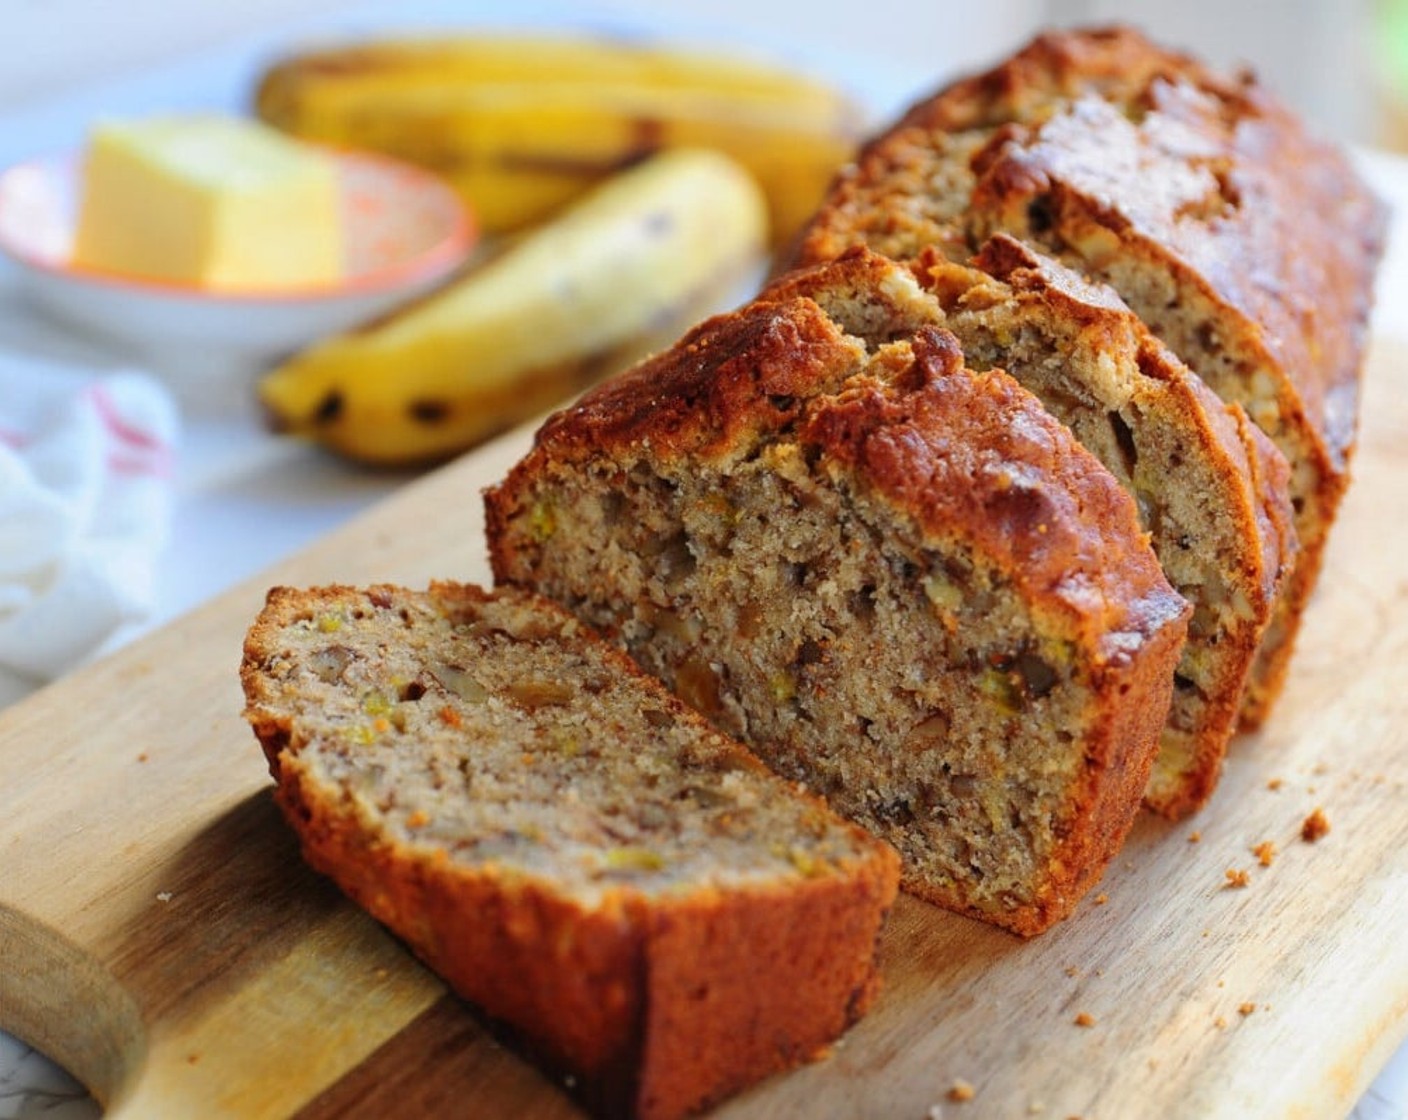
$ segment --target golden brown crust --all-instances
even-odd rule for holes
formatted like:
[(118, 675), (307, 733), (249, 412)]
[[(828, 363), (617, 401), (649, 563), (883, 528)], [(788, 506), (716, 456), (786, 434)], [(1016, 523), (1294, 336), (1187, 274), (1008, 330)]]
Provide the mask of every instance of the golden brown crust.
[(955, 535), (989, 558), (1033, 602), (1064, 615), (1104, 664), (1121, 664), (1148, 636), (1185, 611), (1143, 539), (1132, 502), (1115, 481), (1015, 380), (998, 371), (976, 375), (964, 369), (958, 342), (949, 332), (928, 326), (913, 335), (911, 367), (900, 382), (887, 387), (859, 378), (809, 410), (797, 434), (802, 447), (814, 446), (829, 464), (852, 473), (933, 535)]
[(933, 132), (988, 131), (971, 159), (975, 176), (960, 219), (981, 230), (1003, 229), (1048, 242), (1068, 223), (1090, 222), (1111, 232), (1131, 251), (1173, 271), (1242, 323), (1246, 344), (1285, 372), (1308, 421), (1323, 436), (1330, 472), (1343, 472), (1353, 443), (1358, 377), (1372, 295), (1372, 277), (1386, 235), (1386, 209), (1367, 190), (1338, 150), (1309, 136), (1296, 118), (1249, 75), (1227, 82), (1184, 55), (1160, 49), (1129, 28), (1044, 34), (1016, 56), (984, 74), (960, 81), (912, 107), (893, 129), (873, 139), (823, 208), (796, 259), (802, 263), (834, 256), (851, 240), (845, 225), (858, 217), (836, 212), (875, 204), (868, 192), (887, 179), (895, 196), (924, 190), (922, 165), (935, 155)]
[[(878, 989), (875, 957), (881, 924), (896, 891), (899, 864), (893, 852), (834, 819), (819, 801), (768, 776), (762, 779), (854, 837), (858, 855), (828, 874), (767, 877), (726, 887), (705, 884), (649, 896), (624, 883), (587, 902), (551, 880), (495, 862), (469, 862), (437, 844), (398, 841), (368, 804), (315, 769), (316, 734), (292, 704), (290, 683), (272, 668), (296, 659), (286, 636), (289, 625), (331, 609), (386, 611), (392, 639), (406, 625), (395, 611), (417, 597), (396, 587), (379, 586), (360, 591), (342, 586), (306, 591), (275, 587), (247, 637), (241, 673), (251, 722), (278, 781), (275, 798), (299, 836), (306, 859), (399, 936), (458, 992), (505, 1025), (542, 1063), (576, 1080), (576, 1091), (597, 1115), (671, 1119), (707, 1106), (768, 1074), (816, 1057), (869, 1007)], [(614, 649), (600, 649), (605, 664), (637, 683), (643, 699), (713, 740), (718, 734)], [(475, 587), (440, 583), (418, 597), (471, 626), (487, 594)], [(507, 589), (498, 595), (519, 600), (552, 632), (578, 625), (556, 606), (528, 594)], [(732, 767), (765, 776), (760, 762), (733, 746)]]
[[(990, 238), (968, 268), (926, 249), (912, 265), (913, 273), (935, 299), (925, 300), (894, 263), (858, 245), (828, 265), (795, 271), (775, 280), (764, 296), (774, 300), (812, 296), (841, 313), (852, 329), (875, 340), (937, 324), (953, 331), (984, 366), (998, 362), (1039, 396), (1099, 454), (1130, 492), (1139, 496), (1154, 547), (1175, 587), (1201, 608), (1181, 668), (1184, 693), (1175, 705), (1146, 803), (1164, 816), (1184, 816), (1204, 803), (1215, 786), (1254, 657), (1296, 553), (1284, 460), (1235, 405), (1224, 405), (1150, 334), (1108, 286), (1092, 283), (1004, 234)], [(1125, 425), (1123, 440), (1109, 439), (1112, 416)], [(1179, 508), (1179, 486), (1196, 494)], [(1205, 557), (1190, 564), (1189, 552)]]
[(664, 909), (624, 893), (613, 905), (586, 911), (532, 882), (503, 881), (488, 868), (481, 874), (370, 842), (364, 824), (305, 777), (295, 762), (279, 787), (276, 800), (300, 833), (304, 856), (312, 867), (332, 877), (351, 898), (399, 936), (456, 992), (508, 1027), (537, 1061), (579, 1080), (574, 1090), (597, 1115), (666, 1118), (696, 1113), (768, 1075), (816, 1059), (870, 1008), (879, 986), (870, 959), (897, 879), (894, 861), (874, 860), (848, 880), (831, 877), (805, 881), (795, 893), (727, 897), (705, 893)]
[(1011, 58), (990, 70), (958, 81), (909, 108), (900, 124), (953, 131), (1026, 119), (1059, 100), (1067, 100), (1089, 93), (1120, 101), (1155, 80), (1184, 81), (1210, 90), (1229, 101), (1238, 98), (1242, 83), (1224, 81), (1189, 55), (1156, 47), (1130, 27), (1112, 26), (1101, 28), (1044, 32)]
[[(568, 529), (534, 537), (532, 509), (553, 502), (560, 509), (599, 497), (554, 495), (552, 488), (569, 475), (612, 489), (646, 463), (686, 477), (762, 461), (792, 462), (868, 508), (885, 509), (914, 547), (979, 557), (1034, 620), (1040, 639), (1068, 643), (1088, 714), (1082, 716), (1080, 775), (1059, 808), (1061, 837), (1028, 883), (1029, 900), (1001, 910), (966, 902), (963, 889), (907, 871), (905, 885), (928, 898), (1030, 936), (1066, 915), (1116, 851), (1132, 821), (1151, 766), (1191, 608), (1168, 585), (1138, 523), (1134, 504), (1111, 474), (1006, 373), (968, 371), (953, 335), (931, 326), (896, 333), (896, 341), (873, 348), (841, 330), (812, 298), (773, 291), (737, 312), (711, 320), (671, 350), (594, 391), (544, 424), (530, 453), (486, 497), (490, 555), (497, 581), (534, 586), (578, 608), (618, 618), (631, 612), (606, 565), (626, 545)], [(561, 546), (591, 572), (551, 587), (534, 565)], [(790, 774), (806, 773), (807, 749), (750, 738), (755, 748)], [(856, 748), (854, 717), (823, 750), (843, 753)], [(840, 633), (828, 639), (834, 657), (874, 639)], [(704, 635), (730, 633), (733, 622), (706, 614), (700, 619)], [(698, 596), (687, 610), (708, 611)]]
[[(996, 138), (976, 160), (979, 176), (973, 205), (1009, 210), (1002, 224), (1012, 230), (1025, 223), (1009, 211), (1030, 205), (1045, 184), (1087, 211), (1091, 218), (1170, 268), (1178, 269), (1249, 324), (1252, 345), (1262, 345), (1298, 391), (1308, 420), (1323, 437), (1336, 474), (1345, 470), (1354, 439), (1358, 375), (1371, 300), (1373, 270), (1384, 245), (1386, 210), (1367, 190), (1338, 150), (1311, 137), (1292, 113), (1249, 75), (1226, 82), (1185, 56), (1159, 49), (1129, 29), (1045, 36), (1011, 63), (999, 85), (1025, 88), (1031, 97), (1062, 97), (1076, 103), (1037, 125), (1029, 108), (1012, 105), (1006, 97), (974, 98), (964, 110), (991, 124), (1017, 120), (1035, 130)], [(970, 96), (956, 89), (938, 99), (949, 106)], [(910, 115), (916, 123), (927, 115), (921, 107)], [(934, 105), (936, 121), (948, 111)], [(1066, 201), (1053, 199), (1056, 213)]]
[(1292, 114), (1246, 74), (1225, 81), (1185, 56), (1159, 49), (1130, 29), (1047, 34), (986, 74), (962, 80), (914, 106), (894, 128), (872, 140), (837, 182), (813, 224), (800, 238), (795, 262), (829, 259), (859, 240), (900, 259), (914, 258), (926, 244), (960, 261), (993, 231), (1007, 231), (1112, 284), (1142, 319), (1224, 398), (1242, 403), (1291, 462), (1300, 558), (1256, 667), (1241, 717), (1251, 727), (1263, 720), (1286, 672), (1298, 620), (1318, 574), (1325, 538), (1346, 485), (1355, 435), (1359, 377), (1376, 265), (1384, 244), (1386, 213), (1339, 151), (1310, 137)]
[[(1056, 313), (1111, 333), (1111, 352), (1118, 352), (1117, 338), (1136, 349), (1139, 371), (1165, 388), (1157, 407), (1179, 411), (1192, 431), (1201, 432), (1203, 446), (1225, 460), (1223, 475), (1230, 489), (1244, 489), (1246, 504), (1224, 510), (1224, 515), (1248, 548), (1260, 553), (1260, 565), (1250, 587), (1244, 577), (1254, 561), (1243, 555), (1236, 571), (1225, 572), (1226, 582), (1248, 596), (1257, 620), (1237, 641), (1246, 645), (1245, 689), (1210, 700), (1221, 710), (1209, 721), (1218, 730), (1201, 741), (1180, 789), (1151, 790), (1146, 805), (1173, 820), (1194, 812), (1209, 800), (1220, 775), (1226, 744), (1247, 706), (1260, 707), (1276, 694), (1289, 667), (1290, 641), (1278, 628), (1297, 612), (1306, 587), (1290, 590), (1299, 563), (1300, 543), (1294, 526), (1295, 512), (1290, 493), (1290, 468), (1284, 456), (1238, 404), (1223, 402), (1144, 328), (1108, 286), (1088, 282), (1070, 269), (1056, 265), (1008, 235), (998, 234), (986, 241), (972, 262), (1022, 292), (1043, 300)], [(918, 264), (922, 273), (926, 264), (937, 273), (953, 268), (925, 253)]]
[[(1031, 395), (1004, 374), (970, 375), (951, 333), (922, 329), (914, 345), (912, 372), (895, 386), (897, 394), (847, 378), (866, 351), (808, 298), (774, 300), (764, 298), (698, 326), (676, 346), (586, 393), (576, 404), (551, 416), (537, 433), (533, 448), (502, 483), (485, 491), (489, 552), (497, 580), (509, 572), (503, 517), (511, 494), (548, 465), (649, 456), (665, 461), (694, 455), (727, 461), (741, 458), (782, 431), (793, 430), (860, 473), (866, 482), (927, 529), (956, 533), (987, 553), (1029, 593), (1067, 612), (1113, 648), (1182, 612), (1145, 543), (1128, 497), (1093, 457), (1077, 446)], [(861, 451), (847, 440), (868, 425), (879, 429)]]
[(648, 439), (653, 453), (665, 457), (696, 452), (726, 456), (745, 453), (765, 431), (794, 419), (800, 402), (823, 387), (839, 385), (864, 353), (858, 342), (845, 336), (816, 306), (798, 303), (783, 307), (757, 305), (711, 318), (690, 331), (674, 346), (586, 393), (572, 409), (553, 414), (536, 435), (535, 448), (550, 445), (554, 456), (567, 461), (595, 455), (598, 447), (625, 448)]
[[(956, 342), (948, 333), (926, 327), (914, 336), (914, 380), (903, 395), (886, 393), (876, 385), (856, 385), (810, 416), (800, 432), (803, 443), (814, 443), (829, 460), (849, 468), (933, 533), (958, 532), (987, 554), (1036, 605), (1037, 614), (1057, 611), (1095, 654), (1090, 707), (1102, 716), (1083, 738), (1086, 769), (1072, 797), (1069, 832), (1055, 853), (1034, 903), (1011, 914), (1011, 930), (1030, 937), (1066, 915), (1123, 844), (1148, 781), (1170, 694), (1172, 671), (1184, 642), (1188, 607), (1168, 586), (1146, 545), (1129, 496), (1017, 382), (1001, 372), (967, 375)], [(953, 895), (908, 875), (906, 888), (939, 904), (953, 905)]]

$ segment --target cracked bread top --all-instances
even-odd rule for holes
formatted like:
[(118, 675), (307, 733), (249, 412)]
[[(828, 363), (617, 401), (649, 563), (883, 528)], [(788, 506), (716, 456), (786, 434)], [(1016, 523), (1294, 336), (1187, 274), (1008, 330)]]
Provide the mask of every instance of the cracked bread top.
[[(889, 331), (842, 323), (811, 296), (765, 293), (758, 301), (701, 325), (673, 349), (602, 385), (543, 425), (529, 454), (485, 498), (494, 578), (546, 592), (613, 636), (652, 672), (787, 775), (799, 778), (901, 850), (907, 887), (939, 903), (1030, 936), (1065, 915), (1113, 857), (1132, 822), (1154, 760), (1192, 607), (1169, 586), (1138, 522), (1134, 500), (1034, 395), (1003, 371), (969, 369), (955, 336), (933, 323)], [(818, 270), (840, 282), (841, 264)]]
[(1175, 699), (1145, 803), (1167, 815), (1181, 815), (1203, 804), (1215, 785), (1251, 668), (1296, 551), (1285, 460), (1236, 405), (1224, 405), (1151, 334), (1107, 286), (1094, 284), (1000, 233), (988, 242), (974, 262), (989, 271), (957, 265), (926, 249), (912, 271), (858, 246), (824, 267), (794, 271), (773, 283), (767, 298), (810, 296), (844, 327), (876, 344), (933, 325), (953, 331), (973, 368), (1003, 368), (1037, 396), (1136, 498), (1141, 518), (1169, 581), (1196, 609), (1176, 678)]
[(488, 533), (496, 577), (509, 568), (504, 518), (513, 492), (528, 480), (560, 463), (649, 459), (668, 463), (700, 456), (721, 463), (745, 460), (785, 432), (800, 441), (806, 453), (849, 471), (924, 532), (958, 536), (992, 560), (1030, 600), (1060, 609), (1090, 642), (1121, 660), (1138, 641), (1184, 615), (1187, 605), (1167, 584), (1139, 526), (1133, 502), (1111, 475), (1027, 391), (1000, 370), (977, 374), (964, 368), (961, 349), (951, 333), (931, 327), (872, 353), (863, 339), (847, 333), (810, 298), (770, 299), (761, 300), (701, 324), (671, 349), (604, 383), (549, 419), (538, 432), (532, 450), (487, 497)]
[[(803, 263), (834, 257), (859, 238), (885, 254), (910, 259), (927, 243), (960, 260), (988, 233), (1005, 229), (1101, 271), (1116, 254), (1130, 254), (1175, 276), (1172, 289), (1149, 297), (1175, 299), (1183, 287), (1222, 311), (1219, 330), (1237, 323), (1238, 345), (1282, 368), (1295, 389), (1293, 401), (1324, 439), (1328, 470), (1343, 472), (1354, 439), (1358, 373), (1372, 296), (1372, 275), (1384, 243), (1386, 213), (1337, 149), (1310, 136), (1296, 118), (1249, 75), (1223, 80), (1189, 57), (1157, 48), (1131, 29), (1047, 33), (1007, 61), (914, 105), (895, 127), (866, 145), (803, 237), (796, 259)], [(1154, 316), (1124, 289), (1121, 294), (1162, 334)]]

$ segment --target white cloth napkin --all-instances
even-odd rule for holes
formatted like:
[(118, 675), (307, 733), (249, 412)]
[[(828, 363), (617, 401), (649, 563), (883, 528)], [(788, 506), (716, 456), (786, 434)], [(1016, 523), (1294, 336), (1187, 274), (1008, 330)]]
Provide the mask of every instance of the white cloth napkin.
[(136, 621), (153, 608), (157, 563), (170, 532), (176, 408), (168, 391), (146, 375), (124, 372), (95, 377), (57, 376), (0, 362), (0, 704), (70, 669), (100, 647), (123, 624)]

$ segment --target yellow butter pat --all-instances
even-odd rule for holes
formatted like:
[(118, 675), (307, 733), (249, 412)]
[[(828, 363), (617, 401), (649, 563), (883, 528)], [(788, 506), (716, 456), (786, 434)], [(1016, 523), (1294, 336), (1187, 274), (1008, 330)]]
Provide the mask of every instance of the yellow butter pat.
[(342, 275), (342, 242), (336, 165), (329, 157), (255, 122), (211, 115), (186, 115), (101, 124), (90, 134), (73, 260), (82, 266), (228, 290), (296, 288), (330, 282)]

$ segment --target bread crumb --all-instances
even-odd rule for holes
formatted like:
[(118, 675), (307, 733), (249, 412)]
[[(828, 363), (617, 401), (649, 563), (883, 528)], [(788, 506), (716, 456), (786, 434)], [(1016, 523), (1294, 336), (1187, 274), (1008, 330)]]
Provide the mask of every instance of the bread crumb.
[(406, 819), (406, 827), (413, 829), (423, 828), (429, 821), (429, 814), (424, 810), (418, 808), (410, 813)]
[(1266, 788), (1269, 790), (1274, 791), (1281, 789), (1284, 783), (1283, 779), (1278, 777), (1270, 779), (1266, 784)]
[(1187, 838), (1189, 843), (1199, 843), (1201, 840), (1201, 830), (1195, 830), (1189, 834)]
[(191, 1065), (195, 1065), (199, 1063), (201, 1055), (195, 1051), (187, 1055), (186, 1058), (187, 1063)]
[(1219, 1030), (1225, 1029), (1227, 1025), (1227, 1021), (1224, 1017), (1219, 1015), (1214, 1019), (1214, 1026)]
[(1321, 762), (1316, 763), (1311, 772), (1314, 775), (1321, 776), (1327, 774), (1330, 768), (1325, 762), (1321, 761)]
[(1073, 965), (1069, 965), (1064, 970), (1066, 977), (1074, 978), (1079, 975), (1079, 969)]
[(1315, 843), (1329, 833), (1330, 827), (1328, 819), (1325, 815), (1322, 808), (1316, 807), (1304, 820), (1301, 827), (1301, 839), (1308, 843)]
[(1250, 882), (1250, 874), (1244, 869), (1228, 868), (1225, 872), (1226, 881), (1224, 887), (1231, 889), (1247, 888)]
[(1238, 1007), (1238, 1013), (1244, 1017), (1251, 1015), (1256, 1009), (1255, 1003), (1250, 1002), (1243, 1002)]
[(1251, 850), (1262, 867), (1267, 867), (1271, 866), (1276, 854), (1276, 846), (1273, 841), (1267, 840), (1254, 846)]
[(142, 751), (137, 756), (137, 761), (140, 763), (146, 763), (149, 759), (149, 755), (147, 751)]
[(1102, 892), (1094, 897), (1093, 904), (1097, 906), (1102, 906), (1108, 903), (1108, 898), (1107, 894)]
[(942, 1105), (936, 1104), (930, 1106), (927, 1115), (927, 1120), (943, 1120), (943, 1110)]
[(1075, 1025), (1085, 1028), (1093, 1027), (1096, 1023), (1096, 1019), (1092, 1015), (1084, 1011), (1080, 1011), (1075, 1017), (1073, 1021)]
[(965, 1102), (973, 1099), (976, 1094), (976, 1089), (972, 1084), (961, 1078), (956, 1078), (947, 1093), (948, 1100), (955, 1102)]
[(163, 891), (156, 894), (156, 899), (162, 903), (169, 902), (173, 896), (172, 892), (168, 891)]

